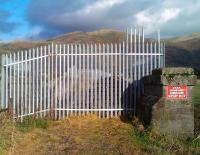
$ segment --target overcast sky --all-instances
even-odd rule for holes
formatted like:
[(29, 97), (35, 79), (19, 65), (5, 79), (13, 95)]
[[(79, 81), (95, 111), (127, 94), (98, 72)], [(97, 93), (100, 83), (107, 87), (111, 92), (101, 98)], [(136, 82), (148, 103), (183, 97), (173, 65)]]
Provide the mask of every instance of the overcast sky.
[(9, 41), (19, 39), (46, 39), (61, 34), (73, 31), (93, 31), (104, 28), (112, 28), (120, 30), (125, 30), (126, 27), (133, 25), (143, 25), (145, 28), (145, 33), (150, 35), (160, 28), (163, 37), (171, 37), (181, 35), (185, 35), (196, 32), (200, 32), (200, 0), (0, 0), (0, 41)]

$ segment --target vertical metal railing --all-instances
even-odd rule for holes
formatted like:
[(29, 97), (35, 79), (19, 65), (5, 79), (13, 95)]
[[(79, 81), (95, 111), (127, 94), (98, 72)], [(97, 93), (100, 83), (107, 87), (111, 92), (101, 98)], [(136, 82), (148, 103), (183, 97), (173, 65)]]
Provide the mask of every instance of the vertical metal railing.
[(99, 115), (99, 117), (115, 117), (126, 114), (136, 114), (137, 102), (142, 95), (143, 89), (141, 78), (145, 76), (151, 74), (153, 69), (165, 66), (165, 44), (160, 41), (160, 32), (158, 31), (158, 41), (149, 41), (145, 40), (143, 28), (132, 28), (126, 32), (126, 40), (121, 43), (101, 44), (53, 44), (46, 46), (32, 49), (15, 53), (3, 54), (1, 57), (1, 98), (0, 109), (5, 109), (12, 102), (14, 118), (19, 118), (23, 121), (23, 117), (34, 114), (39, 117), (49, 116), (53, 110), (54, 119), (60, 119), (74, 114), (79, 116), (91, 113)]

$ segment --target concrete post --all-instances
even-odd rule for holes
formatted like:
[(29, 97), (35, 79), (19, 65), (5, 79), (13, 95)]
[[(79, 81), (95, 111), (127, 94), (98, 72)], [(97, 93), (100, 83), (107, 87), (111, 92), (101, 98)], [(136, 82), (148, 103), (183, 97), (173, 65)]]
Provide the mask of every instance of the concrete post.
[(152, 72), (152, 75), (144, 78), (144, 93), (142, 102), (139, 109), (138, 113), (142, 121), (148, 125), (152, 125), (152, 129), (160, 133), (164, 134), (168, 134), (182, 138), (194, 137), (194, 105), (192, 101), (192, 96), (193, 88), (196, 82), (197, 77), (194, 74), (194, 70), (191, 68), (164, 68), (162, 69), (157, 69)]

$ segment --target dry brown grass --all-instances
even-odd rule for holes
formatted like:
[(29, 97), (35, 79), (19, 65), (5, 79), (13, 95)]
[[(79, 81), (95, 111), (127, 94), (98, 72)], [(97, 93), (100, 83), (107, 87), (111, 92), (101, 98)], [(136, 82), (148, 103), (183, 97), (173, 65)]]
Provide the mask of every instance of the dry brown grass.
[(10, 114), (7, 112), (0, 112), (0, 155), (7, 154), (11, 154), (15, 146), (15, 145), (19, 139), (20, 138), (20, 134), (16, 129), (14, 122), (10, 119)]
[(127, 154), (143, 154), (136, 145), (131, 137), (131, 133), (133, 132), (133, 128), (131, 124), (126, 123), (122, 122), (119, 118), (107, 119), (100, 119), (96, 116), (81, 117), (83, 118), (76, 117), (72, 117), (61, 121), (49, 122), (48, 124), (48, 128), (44, 130), (39, 129), (35, 129), (29, 133), (25, 133), (24, 138), (21, 142), (17, 144), (14, 150), (13, 154), (18, 155), (27, 155), (31, 154), (42, 155), (51, 155), (74, 154), (86, 154), (88, 155), (93, 154)]
[(14, 123), (4, 114), (0, 119), (2, 126), (0, 126), (0, 155), (41, 155), (83, 154), (92, 155), (106, 154), (110, 155), (127, 154), (153, 154), (151, 155), (170, 154), (192, 154), (199, 155), (200, 149), (200, 141), (199, 139), (183, 141), (168, 135), (161, 135), (143, 127), (139, 120), (135, 117), (131, 122), (123, 118), (101, 119), (94, 115), (90, 115), (85, 117), (71, 117), (67, 119), (58, 121), (52, 121), (39, 118), (29, 117), (25, 118), (23, 123)]

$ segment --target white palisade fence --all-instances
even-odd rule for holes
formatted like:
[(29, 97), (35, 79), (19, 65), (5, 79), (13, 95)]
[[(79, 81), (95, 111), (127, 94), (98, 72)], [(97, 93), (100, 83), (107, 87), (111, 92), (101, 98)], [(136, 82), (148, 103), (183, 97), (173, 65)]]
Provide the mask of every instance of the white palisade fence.
[(135, 115), (137, 106), (137, 102), (142, 95), (143, 91), (142, 78), (147, 75), (150, 75), (153, 69), (164, 67), (165, 61), (165, 45), (161, 42), (158, 34), (158, 40), (153, 42), (147, 41), (144, 37), (144, 32), (143, 28), (132, 29), (127, 33), (125, 41), (120, 43), (102, 44), (53, 44), (37, 48), (6, 54), (2, 54), (1, 59), (2, 66), (1, 69), (1, 96), (0, 109), (6, 109), (11, 104), (14, 118), (23, 120), (23, 117), (30, 115), (35, 115), (43, 117), (50, 114), (56, 119), (60, 119), (72, 115), (82, 116), (90, 113), (99, 115), (101, 117), (110, 117), (130, 114)]

